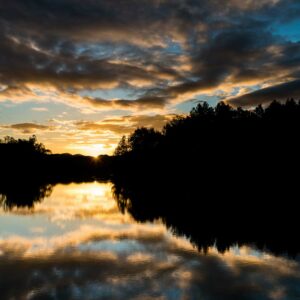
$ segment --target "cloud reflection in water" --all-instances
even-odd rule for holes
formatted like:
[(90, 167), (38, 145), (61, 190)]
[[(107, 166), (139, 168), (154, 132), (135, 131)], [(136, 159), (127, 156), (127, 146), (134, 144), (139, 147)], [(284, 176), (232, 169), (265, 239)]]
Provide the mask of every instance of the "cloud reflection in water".
[(263, 253), (249, 247), (232, 247), (222, 255), (211, 247), (206, 255), (195, 250), (188, 240), (172, 235), (161, 222), (153, 223), (135, 223), (130, 216), (121, 214), (111, 194), (111, 188), (109, 184), (90, 183), (78, 185), (59, 185), (55, 187), (51, 196), (35, 206), (33, 210), (15, 209), (9, 213), (2, 211), (0, 215), (0, 283), (1, 299), (218, 299), (297, 299), (300, 295), (300, 269), (298, 261)]

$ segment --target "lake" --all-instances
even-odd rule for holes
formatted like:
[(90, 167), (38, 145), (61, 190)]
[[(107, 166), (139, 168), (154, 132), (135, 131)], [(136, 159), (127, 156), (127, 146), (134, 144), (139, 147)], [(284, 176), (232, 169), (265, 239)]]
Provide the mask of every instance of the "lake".
[(165, 299), (201, 299), (205, 300), (240, 299), (300, 299), (300, 260), (298, 256), (292, 258), (286, 255), (274, 255), (247, 245), (241, 246), (233, 245), (221, 254), (214, 246), (209, 247), (205, 253), (201, 252), (187, 237), (174, 234), (174, 230), (167, 229), (162, 220), (156, 220), (152, 222), (137, 222), (126, 210), (122, 213), (112, 191), (112, 184), (93, 182), (79, 184), (56, 185), (45, 194), (45, 198), (35, 202), (33, 206), (24, 207), (5, 204), (3, 198), (0, 213), (0, 299)]

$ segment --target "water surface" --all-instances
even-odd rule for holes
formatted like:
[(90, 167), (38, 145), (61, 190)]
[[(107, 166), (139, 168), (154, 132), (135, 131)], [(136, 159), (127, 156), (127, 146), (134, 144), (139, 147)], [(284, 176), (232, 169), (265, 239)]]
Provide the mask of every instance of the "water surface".
[(186, 238), (172, 234), (161, 221), (138, 223), (127, 213), (122, 214), (111, 192), (111, 183), (95, 183), (56, 185), (51, 192), (46, 194), (46, 198), (30, 207), (18, 207), (3, 205), (0, 211), (0, 299), (197, 299), (212, 300), (229, 299), (300, 299), (300, 267), (298, 258), (291, 259), (286, 256), (275, 256), (248, 246), (234, 246), (221, 254), (212, 246), (206, 254), (199, 252)]

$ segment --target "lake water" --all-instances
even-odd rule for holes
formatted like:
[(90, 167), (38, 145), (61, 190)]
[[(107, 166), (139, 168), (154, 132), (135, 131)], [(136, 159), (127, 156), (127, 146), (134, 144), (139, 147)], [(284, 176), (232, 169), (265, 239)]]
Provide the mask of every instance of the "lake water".
[(175, 236), (159, 221), (152, 223), (137, 223), (130, 215), (121, 213), (111, 191), (111, 183), (95, 183), (56, 185), (50, 195), (30, 208), (2, 207), (0, 211), (0, 299), (148, 299), (192, 299), (217, 300), (228, 299), (232, 300), (249, 299), (300, 299), (300, 266), (298, 257), (293, 259), (262, 252), (250, 247), (233, 247), (221, 254), (212, 246), (206, 254), (200, 252), (184, 237)]

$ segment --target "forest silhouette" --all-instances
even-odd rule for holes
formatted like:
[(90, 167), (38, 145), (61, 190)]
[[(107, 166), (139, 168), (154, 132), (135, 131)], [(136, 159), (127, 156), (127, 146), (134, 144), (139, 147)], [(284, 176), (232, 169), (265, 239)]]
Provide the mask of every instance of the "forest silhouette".
[[(137, 128), (131, 135), (122, 137), (113, 156), (102, 156), (97, 159), (80, 155), (60, 154), (52, 154), (33, 137), (28, 140), (16, 140), (8, 137), (0, 143), (0, 154), (2, 167), (0, 189), (2, 205), (9, 209), (15, 206), (28, 206), (33, 205), (51, 192), (51, 186), (60, 183), (100, 180), (110, 180), (113, 184), (113, 191), (120, 210), (129, 212), (139, 222), (161, 219), (175, 234), (187, 236), (200, 250), (206, 251), (211, 246), (216, 246), (221, 252), (233, 245), (254, 245), (260, 249), (267, 249), (275, 253), (287, 253), (293, 256), (300, 252), (300, 245), (297, 239), (298, 229), (298, 217), (299, 155), (300, 103), (291, 99), (283, 103), (273, 102), (267, 107), (259, 106), (252, 110), (236, 109), (222, 102), (215, 107), (211, 107), (206, 103), (199, 103), (187, 116), (178, 116), (166, 124), (161, 132), (151, 128)], [(29, 197), (26, 201), (21, 201), (22, 191)], [(20, 193), (13, 192), (16, 188)]]
[(275, 101), (266, 107), (259, 106), (252, 110), (235, 109), (221, 102), (214, 108), (205, 103), (200, 103), (186, 116), (179, 116), (167, 123), (161, 132), (145, 128), (139, 128), (128, 137), (123, 137), (116, 149), (113, 174), (114, 192), (121, 209), (129, 211), (137, 221), (146, 221), (160, 219), (175, 233), (188, 236), (198, 248), (205, 251), (214, 244), (221, 252), (236, 244), (252, 244), (261, 249), (268, 249), (275, 253), (287, 252), (291, 255), (296, 255), (300, 249), (298, 234), (299, 165), (300, 103), (290, 99), (282, 104)]

